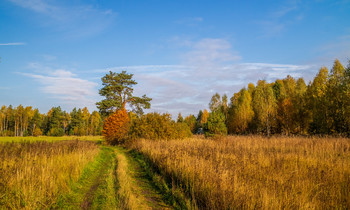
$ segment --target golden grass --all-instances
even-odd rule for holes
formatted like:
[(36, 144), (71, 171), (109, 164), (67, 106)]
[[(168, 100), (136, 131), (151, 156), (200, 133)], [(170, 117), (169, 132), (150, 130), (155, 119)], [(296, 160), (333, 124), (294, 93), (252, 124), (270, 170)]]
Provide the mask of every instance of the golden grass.
[(99, 147), (94, 142), (82, 141), (69, 141), (51, 142), (40, 141), (36, 142), (6, 143), (0, 144), (0, 209), (4, 208), (17, 209), (21, 208), (28, 209), (40, 209), (50, 207), (56, 200), (59, 195), (68, 191), (71, 183), (77, 181), (84, 167), (88, 162), (92, 161), (99, 151)]
[(63, 141), (77, 140), (84, 141), (103, 141), (103, 137), (101, 136), (63, 136), (59, 137), (47, 136), (39, 136), (37, 137), (30, 136), (26, 137), (0, 137), (0, 143), (13, 142), (19, 142), (24, 141), (28, 142), (44, 141), (48, 142)]
[(118, 159), (116, 172), (119, 186), (118, 187), (118, 194), (119, 208), (122, 209), (137, 209), (137, 207), (139, 207), (140, 202), (134, 195), (132, 191), (132, 188), (133, 190), (135, 184), (131, 178), (127, 160), (124, 154), (123, 153), (125, 152), (118, 148), (119, 152), (117, 154), (117, 161)]
[(131, 163), (127, 156), (127, 150), (120, 147), (116, 147), (117, 155), (117, 167), (116, 171), (118, 182), (118, 190), (117, 195), (119, 203), (118, 209), (154, 209), (149, 205), (150, 203), (146, 197), (150, 191), (141, 187), (142, 181), (135, 178), (135, 173), (138, 173), (135, 168), (136, 166)]
[(220, 140), (211, 140), (199, 138), (194, 138), (183, 140), (161, 141), (141, 140), (134, 143), (133, 147), (144, 154), (166, 174), (183, 186), (191, 197), (196, 201), (199, 208), (211, 209), (258, 208), (269, 209), (300, 208), (327, 209), (332, 208), (343, 209), (350, 208), (350, 140), (345, 138), (297, 138), (277, 137), (267, 138), (256, 136), (231, 136)]

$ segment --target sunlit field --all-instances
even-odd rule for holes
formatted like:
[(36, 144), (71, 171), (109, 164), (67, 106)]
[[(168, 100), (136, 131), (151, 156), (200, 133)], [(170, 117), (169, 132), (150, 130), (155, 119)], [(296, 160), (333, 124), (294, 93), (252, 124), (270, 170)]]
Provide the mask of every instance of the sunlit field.
[[(69, 141), (49, 142), (57, 138), (43, 137), (36, 138), (30, 137), (22, 138), (1, 138), (0, 151), (0, 209), (18, 209), (22, 208), (29, 209), (38, 209), (49, 208), (57, 199), (59, 195), (66, 193), (69, 189), (71, 184), (77, 181), (87, 163), (93, 160), (100, 150), (98, 145), (94, 142), (90, 141), (70, 141), (65, 136), (64, 139)], [(33, 142), (21, 140), (25, 140), (38, 140)], [(18, 140), (22, 142), (10, 142)]]
[(43, 141), (49, 142), (62, 141), (72, 140), (91, 141), (102, 141), (104, 137), (100, 136), (63, 136), (59, 137), (45, 136), (39, 136), (37, 137), (29, 136), (27, 137), (0, 137), (0, 143), (9, 142), (18, 142), (25, 141), (30, 142)]
[(211, 140), (200, 138), (193, 138), (184, 140), (162, 141), (141, 140), (134, 143), (133, 147), (147, 156), (162, 173), (171, 178), (178, 186), (182, 186), (190, 197), (195, 200), (199, 208), (212, 209), (256, 208), (272, 209), (297, 208), (327, 209), (332, 208), (345, 209), (350, 207), (350, 139), (342, 138), (299, 138), (277, 137), (267, 138), (254, 136), (250, 137), (239, 136), (241, 137), (229, 137), (219, 140)]

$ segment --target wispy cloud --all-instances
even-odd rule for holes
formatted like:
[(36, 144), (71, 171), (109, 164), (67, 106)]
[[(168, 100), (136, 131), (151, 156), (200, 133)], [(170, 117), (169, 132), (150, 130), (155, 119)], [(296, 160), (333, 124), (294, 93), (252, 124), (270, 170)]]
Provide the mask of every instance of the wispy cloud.
[[(316, 53), (319, 54), (318, 61), (321, 62), (333, 63), (331, 62), (335, 60), (333, 59), (338, 59), (345, 64), (347, 64), (350, 59), (350, 32), (349, 35), (344, 35), (339, 37), (333, 41), (325, 44), (316, 49)], [(322, 64), (325, 65), (325, 63)]]
[(185, 17), (187, 18), (183, 18), (179, 20), (175, 21), (175, 23), (188, 26), (195, 26), (204, 21), (205, 20), (201, 17)]
[(188, 45), (190, 48), (189, 52), (183, 55), (183, 59), (185, 62), (187, 64), (201, 68), (204, 68), (216, 66), (218, 64), (229, 62), (237, 61), (241, 59), (241, 57), (238, 52), (232, 50), (232, 46), (227, 40), (223, 39), (215, 38), (217, 39), (209, 38), (205, 38), (195, 42), (189, 42)]
[(37, 72), (41, 67), (41, 71), (46, 73), (20, 73), (23, 75), (34, 79), (41, 84), (41, 91), (47, 94), (47, 97), (58, 99), (60, 103), (68, 105), (71, 107), (84, 107), (86, 106), (91, 109), (95, 109), (95, 102), (98, 97), (97, 92), (97, 88), (98, 84), (78, 77), (79, 76), (68, 70), (62, 69), (51, 69), (50, 67), (37, 65), (31, 65), (32, 68), (35, 67), (35, 72)]
[(72, 3), (68, 6), (63, 3), (63, 2), (55, 0), (48, 1), (42, 0), (8, 0), (10, 1), (18, 6), (32, 11), (42, 16), (40, 19), (42, 25), (55, 28), (55, 30), (59, 30), (64, 32), (71, 37), (75, 37), (77, 38), (81, 37), (94, 35), (99, 33), (109, 26), (113, 21), (116, 14), (115, 12), (109, 9), (101, 9), (97, 7), (91, 5), (85, 4), (76, 4)]
[(300, 8), (299, 4), (300, 5), (298, 1), (293, 1), (289, 2), (285, 5), (273, 11), (268, 15), (267, 15), (265, 19), (257, 21), (257, 24), (260, 25), (262, 32), (262, 37), (267, 38), (275, 37), (280, 35), (287, 30), (288, 26), (294, 24), (303, 20), (304, 16), (299, 10)]
[(57, 59), (57, 57), (53, 55), (45, 54), (41, 55), (41, 57), (46, 61), (53, 61)]
[(17, 42), (13, 43), (0, 43), (0, 46), (13, 46), (22, 45), (26, 45), (26, 43), (20, 42)]
[(42, 0), (9, 0), (12, 2), (24, 8), (27, 8), (32, 10), (36, 12), (44, 13), (49, 14), (56, 11), (58, 8), (52, 5), (50, 5), (46, 0), (46, 2)]
[(295, 2), (291, 5), (285, 6), (271, 13), (271, 17), (276, 18), (281, 18), (285, 16), (289, 13), (290, 13), (298, 9), (297, 4), (296, 6), (296, 2)]

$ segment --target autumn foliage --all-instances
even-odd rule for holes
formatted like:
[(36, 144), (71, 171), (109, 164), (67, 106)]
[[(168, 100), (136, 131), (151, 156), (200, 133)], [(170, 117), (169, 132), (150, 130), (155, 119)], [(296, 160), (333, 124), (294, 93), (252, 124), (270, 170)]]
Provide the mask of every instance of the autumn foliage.
[(102, 133), (106, 140), (109, 144), (115, 144), (122, 143), (126, 140), (129, 130), (130, 124), (130, 120), (128, 116), (127, 112), (125, 109), (122, 109), (118, 110), (112, 114), (105, 120)]
[(224, 118), (225, 127), (222, 123), (218, 123), (215, 116), (215, 121), (202, 125), (209, 136), (215, 135), (221, 127), (223, 132), (226, 125), (228, 134), (265, 134), (269, 136), (271, 134), (294, 135), (337, 135), (350, 136), (350, 63), (345, 69), (339, 60), (335, 60), (330, 73), (326, 67), (322, 67), (319, 72), (313, 80), (306, 84), (303, 78), (296, 79), (289, 75), (283, 79), (278, 79), (274, 82), (270, 83), (264, 80), (259, 80), (256, 85), (250, 83), (247, 88), (243, 88), (238, 92), (233, 94), (229, 102), (226, 95), (221, 96), (217, 93), (213, 95), (209, 105), (211, 112), (221, 112)]
[(181, 139), (191, 137), (192, 133), (189, 126), (184, 122), (176, 122), (172, 120), (170, 114), (160, 114), (155, 112), (153, 113), (149, 113), (141, 116), (133, 120), (132, 125), (129, 132), (130, 138), (135, 139), (142, 138), (156, 140), (160, 140)]

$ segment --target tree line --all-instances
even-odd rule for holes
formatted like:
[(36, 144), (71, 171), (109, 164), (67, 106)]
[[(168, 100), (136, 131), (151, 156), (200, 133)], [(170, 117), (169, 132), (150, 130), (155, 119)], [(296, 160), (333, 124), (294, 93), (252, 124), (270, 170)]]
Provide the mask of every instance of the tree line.
[[(87, 108), (79, 109), (75, 108), (69, 113), (58, 107), (53, 107), (47, 114), (41, 114), (38, 109), (30, 107), (22, 107), (2, 106), (0, 110), (0, 136), (29, 136), (48, 135), (52, 136), (73, 135), (103, 135), (113, 143), (122, 142), (128, 138), (153, 138), (157, 139), (164, 138), (168, 139), (188, 137), (193, 133), (203, 133), (207, 136), (211, 136), (231, 134), (267, 134), (304, 135), (321, 134), (334, 135), (338, 134), (345, 135), (350, 135), (350, 62), (346, 69), (337, 59), (330, 71), (323, 66), (313, 80), (306, 84), (303, 78), (296, 79), (290, 76), (270, 83), (260, 79), (255, 86), (252, 82), (228, 99), (227, 95), (221, 96), (217, 93), (213, 95), (209, 104), (210, 112), (206, 110), (200, 111), (197, 116), (191, 115), (184, 118), (179, 114), (176, 124), (169, 114), (149, 113), (144, 115), (142, 110), (150, 108), (151, 99), (145, 95), (138, 97), (133, 95), (133, 86), (138, 83), (132, 79), (133, 75), (125, 72), (117, 73), (110, 72), (101, 78), (103, 87), (99, 93), (106, 98), (96, 104), (100, 112), (95, 111), (90, 114)], [(133, 110), (126, 112), (126, 103)]]
[[(200, 123), (200, 115), (204, 114), (201, 110), (196, 118), (192, 115), (188, 116), (192, 122), (196, 123), (196, 130), (203, 128), (207, 136), (233, 134), (264, 134), (269, 135), (273, 134), (294, 135), (313, 135), (317, 134), (328, 135), (350, 135), (350, 62), (346, 69), (339, 60), (335, 60), (332, 69), (329, 71), (326, 67), (322, 67), (312, 81), (306, 84), (303, 78), (296, 79), (290, 76), (283, 79), (278, 79), (274, 82), (269, 83), (264, 80), (259, 80), (255, 86), (252, 82), (235, 94), (228, 100), (227, 94), (222, 96), (217, 93), (213, 95), (209, 104), (210, 112), (206, 123)], [(181, 121), (180, 115), (177, 119)]]
[[(133, 96), (133, 90), (132, 86), (138, 84), (132, 78), (133, 74), (128, 74), (124, 71), (120, 73), (111, 72), (101, 79), (104, 87), (100, 90), (100, 95), (107, 98), (97, 103), (101, 113), (106, 113), (106, 119), (102, 133), (111, 144), (122, 143), (136, 138), (163, 139), (173, 139), (190, 137), (192, 133), (203, 133), (208, 137), (212, 137), (230, 134), (255, 134), (312, 135), (318, 134), (335, 135), (350, 135), (350, 65), (345, 69), (339, 60), (335, 60), (332, 68), (329, 72), (326, 67), (322, 67), (312, 81), (306, 84), (303, 78), (294, 79), (291, 75), (270, 83), (264, 80), (259, 80), (256, 85), (252, 83), (233, 94), (230, 99), (225, 95), (221, 96), (217, 93), (211, 97), (208, 110), (200, 110), (197, 116), (191, 115), (184, 117), (180, 113), (175, 123), (169, 114), (150, 113), (143, 114), (142, 108), (150, 108), (150, 99), (144, 95), (142, 98)], [(125, 108), (125, 103), (139, 108), (127, 112)]]
[(86, 107), (82, 109), (75, 108), (70, 112), (63, 111), (60, 107), (53, 107), (45, 114), (40, 113), (38, 109), (34, 109), (30, 106), (24, 107), (20, 105), (16, 107), (8, 106), (2, 106), (0, 110), (0, 136), (36, 136), (45, 135), (52, 136), (75, 135), (101, 135), (103, 124), (103, 120), (98, 111), (94, 111), (91, 114)]

